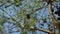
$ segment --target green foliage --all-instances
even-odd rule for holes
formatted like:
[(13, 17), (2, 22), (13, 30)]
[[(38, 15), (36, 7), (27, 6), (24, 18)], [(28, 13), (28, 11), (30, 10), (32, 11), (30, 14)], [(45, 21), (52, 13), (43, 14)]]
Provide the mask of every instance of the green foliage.
[(58, 2), (60, 0), (55, 0), (53, 1)]
[(3, 16), (0, 16), (0, 25), (3, 25), (6, 21), (7, 23), (7, 17)]
[(7, 0), (8, 3), (13, 3), (13, 1), (11, 0)]
[(34, 26), (37, 22), (37, 18), (36, 17), (32, 17), (34, 18), (30, 19), (29, 24), (29, 26)]
[(60, 25), (60, 20), (58, 20), (57, 21)]
[(60, 24), (60, 20), (57, 19), (58, 24)]
[(0, 25), (0, 31), (3, 31), (4, 29), (4, 27)]
[(0, 1), (0, 5), (4, 4), (2, 3), (4, 2)]
[(20, 11), (18, 15), (18, 17), (20, 17), (22, 19), (26, 18), (25, 11)]
[(27, 32), (23, 32), (20, 34), (27, 34)]
[[(5, 5), (9, 4), (9, 6), (8, 7), (10, 6), (11, 7), (13, 6), (14, 7), (14, 10), (16, 13), (15, 15), (14, 13), (11, 15), (8, 14), (10, 16), (11, 19), (10, 19), (10, 21), (14, 21), (14, 22), (11, 22), (15, 24), (13, 26), (15, 25), (18, 26), (20, 28), (20, 23), (23, 23), (23, 24), (21, 24), (21, 25), (26, 25), (25, 29), (21, 30), (23, 28), (19, 29), (20, 30), (21, 34), (27, 34), (28, 29), (30, 25), (31, 27), (34, 27), (36, 25), (37, 22), (37, 18), (36, 17), (37, 15), (35, 14), (37, 11), (34, 10), (37, 9), (40, 10), (40, 7), (43, 7), (45, 5), (46, 5), (45, 2), (40, 2), (40, 0), (14, 0), (14, 1), (10, 1), (10, 0), (7, 1), (6, 4), (4, 4), (4, 7), (5, 7)], [(0, 16), (0, 25), (3, 25), (6, 22), (8, 21), (7, 17), (4, 16)], [(42, 17), (42, 20), (44, 22), (42, 25), (44, 25), (44, 23), (46, 23), (47, 22), (47, 19), (45, 17)], [(29, 19), (27, 19), (27, 14), (29, 14)], [(8, 11), (7, 11), (9, 13), (10, 10), (9, 10), (9, 8), (6, 8)], [(7, 13), (3, 12), (3, 15), (5, 15)], [(58, 0), (54, 0), (56, 3)], [(0, 4), (3, 4), (0, 0)], [(35, 31), (34, 29), (30, 31)], [(1, 31), (3, 28), (0, 28)], [(15, 16), (12, 15), (14, 14)], [(41, 1), (43, 1), (43, 0), (41, 0)], [(11, 10), (12, 12), (13, 10)], [(15, 21), (14, 19), (16, 19)], [(60, 23), (60, 21), (58, 21)], [(9, 2), (7, 3), (7, 2)], [(17, 7), (17, 6), (19, 6)], [(17, 16), (15, 17), (15, 16)], [(40, 21), (40, 19), (39, 20)], [(25, 30), (26, 29), (26, 31)], [(45, 1), (45, 0), (44, 0)], [(10, 4), (11, 4), (11, 5)], [(44, 5), (43, 5), (44, 4)], [(33, 5), (33, 6), (32, 5)], [(5, 8), (4, 8), (5, 9)], [(39, 8), (39, 9), (38, 8)], [(21, 9), (21, 10), (20, 9)], [(16, 11), (15, 10), (16, 10)], [(43, 11), (42, 12), (43, 12)], [(36, 16), (35, 15), (36, 15)], [(46, 16), (46, 15), (45, 15)], [(12, 16), (12, 17), (11, 16)], [(16, 22), (16, 23), (15, 23)], [(39, 23), (39, 22), (38, 22)], [(40, 25), (40, 24), (39, 25)], [(10, 25), (9, 25), (10, 26)]]
[(36, 7), (40, 5), (40, 2), (35, 2), (35, 5)]

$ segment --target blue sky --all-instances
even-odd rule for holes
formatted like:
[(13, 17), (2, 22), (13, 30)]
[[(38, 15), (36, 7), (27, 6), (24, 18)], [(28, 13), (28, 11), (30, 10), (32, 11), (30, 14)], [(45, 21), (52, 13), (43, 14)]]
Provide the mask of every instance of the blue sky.
[[(15, 7), (17, 6), (13, 7), (15, 6), (13, 5), (7, 8), (4, 8), (5, 6), (2, 7), (8, 14), (5, 14), (5, 16), (9, 17), (11, 16), (7, 15), (10, 14), (10, 15), (14, 17), (13, 15), (15, 14), (15, 11), (16, 13), (18, 9), (20, 11), (27, 8), (29, 8), (24, 5), (29, 2), (25, 1), (21, 3), (24, 4), (20, 7)], [(42, 23), (42, 19), (41, 21), (42, 15), (47, 18), (47, 24), (48, 22), (49, 24), (49, 20), (48, 17), (49, 19), (48, 13), (48, 9), (46, 8), (43, 9), (36, 12), (38, 20), (39, 23), (35, 24), (37, 25), (35, 26), (40, 27), (42, 26), (39, 24), (40, 23)], [(14, 27), (14, 25), (8, 22), (7, 22), (4, 24), (5, 30), (6, 33), (4, 34), (8, 33), (10, 31), (7, 29)], [(45, 23), (43, 27), (42, 25), (43, 29), (47, 30), (48, 29), (48, 25)], [(35, 31), (38, 33), (36, 34), (44, 34), (46, 33), (39, 31)], [(35, 3), (34, 2), (30, 2), (30, 5), (34, 8), (33, 6), (35, 5), (31, 5)], [(13, 32), (15, 33), (11, 33), (14, 34), (21, 34), (18, 32)], [(17, 28), (13, 28), (12, 31), (18, 30), (17, 29)], [(3, 10), (0, 10), (0, 15), (2, 11)], [(32, 34), (30, 31), (28, 34)], [(25, 4), (25, 2), (26, 2), (26, 3)], [(14, 10), (14, 8), (15, 8), (15, 9)], [(10, 13), (11, 12), (13, 13)], [(40, 33), (40, 32), (41, 32), (42, 33)]]

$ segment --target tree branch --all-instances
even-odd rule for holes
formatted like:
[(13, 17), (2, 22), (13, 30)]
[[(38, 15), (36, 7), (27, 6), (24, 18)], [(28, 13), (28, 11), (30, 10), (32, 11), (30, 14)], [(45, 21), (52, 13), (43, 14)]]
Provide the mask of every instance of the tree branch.
[[(53, 32), (46, 30), (39, 28), (33, 28), (29, 27), (29, 29), (32, 29), (41, 31), (47, 33), (53, 33)], [(18, 27), (25, 28), (23, 27), (24, 25), (23, 26), (20, 24), (18, 24), (20, 23), (13, 18), (12, 17), (11, 15), (10, 15), (6, 12), (11, 18), (12, 20), (16, 22), (17, 23), (13, 23), (20, 26)], [(41, 8), (38, 9), (39, 11)], [(4, 11), (6, 10), (1, 9)], [(36, 10), (37, 10), (37, 9), (36, 9)]]
[[(52, 9), (52, 2), (51, 2), (48, 4), (48, 12), (49, 12), (49, 16), (50, 16), (50, 18), (53, 23), (55, 28), (57, 28), (59, 33), (60, 32), (60, 28), (58, 22), (56, 20), (51, 9)], [(55, 32), (54, 32), (55, 33)], [(59, 34), (60, 34), (60, 33)]]
[(53, 15), (53, 13), (51, 9), (52, 9), (52, 7), (50, 3), (48, 6), (48, 10), (50, 18), (55, 25), (55, 26), (58, 25), (58, 24)]
[(35, 29), (33, 30), (38, 30), (43, 32), (52, 34), (54, 33), (48, 30), (45, 30), (41, 28), (36, 28), (38, 27), (34, 28), (30, 28), (31, 30)]
[(44, 8), (48, 6), (48, 5), (45, 6), (37, 8), (34, 10), (35, 12)]

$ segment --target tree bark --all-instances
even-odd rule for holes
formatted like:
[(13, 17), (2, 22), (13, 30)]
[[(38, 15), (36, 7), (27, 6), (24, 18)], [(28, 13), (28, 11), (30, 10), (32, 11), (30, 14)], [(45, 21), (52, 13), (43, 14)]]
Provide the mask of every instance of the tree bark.
[[(60, 26), (59, 28), (60, 24), (58, 24), (58, 23), (54, 17), (53, 13), (51, 9), (52, 9), (52, 2), (49, 2), (48, 6), (48, 10), (50, 18), (54, 25), (54, 26), (58, 31), (58, 33), (56, 34), (60, 34)], [(54, 34), (56, 33), (55, 31)]]

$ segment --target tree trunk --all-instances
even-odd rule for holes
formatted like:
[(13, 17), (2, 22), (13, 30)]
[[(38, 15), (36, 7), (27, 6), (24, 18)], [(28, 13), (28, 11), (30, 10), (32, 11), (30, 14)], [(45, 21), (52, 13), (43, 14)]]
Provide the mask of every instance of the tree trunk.
[(54, 34), (57, 33), (55, 34), (60, 34), (60, 27), (58, 26), (60, 26), (54, 17), (53, 13), (51, 9), (52, 9), (52, 2), (50, 1), (48, 5), (48, 10), (50, 18), (54, 25), (54, 26), (58, 31), (58, 33), (54, 32)]

